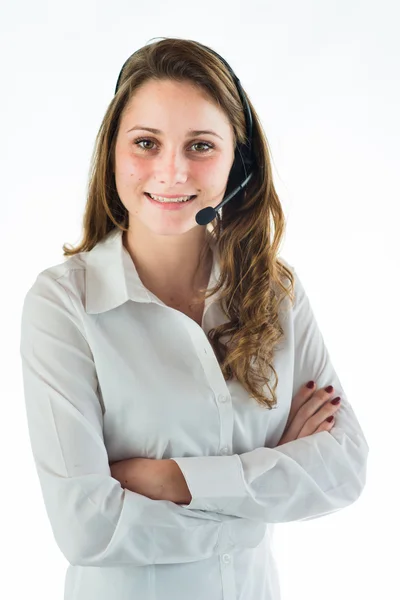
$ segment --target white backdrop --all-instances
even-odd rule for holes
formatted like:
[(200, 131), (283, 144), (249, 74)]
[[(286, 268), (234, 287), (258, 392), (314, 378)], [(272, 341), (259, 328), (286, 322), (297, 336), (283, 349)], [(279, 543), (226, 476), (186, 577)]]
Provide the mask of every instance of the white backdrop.
[(351, 507), (324, 518), (308, 522), (277, 525), (275, 550), (281, 577), (282, 599), (340, 600), (394, 598), (398, 592), (397, 543), (399, 532), (397, 481), (399, 453), (396, 444), (400, 425), (399, 336), (399, 238), (398, 234), (400, 157), (399, 4), (386, 0), (374, 1), (340, 0), (270, 1), (262, 0), (189, 2), (185, 0), (155, 1), (3, 1), (0, 9), (1, 53), (1, 165), (2, 169), (0, 266), (1, 270), (2, 395), (1, 450), (1, 556), (0, 597), (9, 600), (27, 598), (62, 600), (66, 561), (56, 545), (46, 514), (30, 448), (24, 405), (19, 350), (20, 321), (23, 297), (40, 271), (63, 260), (61, 246), (80, 240), (89, 162), (98, 128), (114, 91), (119, 72), (127, 57), (154, 37), (186, 37), (210, 46), (229, 62), (262, 119), (272, 154), (275, 185), (285, 211), (288, 226), (280, 254), (296, 267), (306, 290), (336, 370), (370, 445), (368, 482), (361, 498)]

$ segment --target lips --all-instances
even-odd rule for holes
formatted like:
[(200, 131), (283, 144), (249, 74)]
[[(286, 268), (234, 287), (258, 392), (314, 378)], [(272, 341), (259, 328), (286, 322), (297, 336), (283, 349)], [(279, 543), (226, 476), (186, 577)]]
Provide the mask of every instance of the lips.
[[(189, 196), (189, 200), (190, 200), (196, 197), (196, 195), (191, 195), (183, 194), (180, 196), (176, 196), (178, 197), (182, 197)], [(162, 194), (151, 194), (153, 195), (161, 197), (163, 197)], [(147, 195), (150, 195), (150, 193), (148, 192), (143, 192)], [(173, 201), (177, 198), (170, 198), (171, 201)]]

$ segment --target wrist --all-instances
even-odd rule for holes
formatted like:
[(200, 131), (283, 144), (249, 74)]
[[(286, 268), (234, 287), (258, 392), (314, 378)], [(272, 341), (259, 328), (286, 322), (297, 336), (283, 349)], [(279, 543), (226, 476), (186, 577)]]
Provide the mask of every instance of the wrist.
[(192, 497), (184, 476), (178, 464), (173, 459), (167, 459), (170, 464), (168, 482), (166, 485), (167, 494), (168, 498), (167, 499), (177, 504), (190, 504)]

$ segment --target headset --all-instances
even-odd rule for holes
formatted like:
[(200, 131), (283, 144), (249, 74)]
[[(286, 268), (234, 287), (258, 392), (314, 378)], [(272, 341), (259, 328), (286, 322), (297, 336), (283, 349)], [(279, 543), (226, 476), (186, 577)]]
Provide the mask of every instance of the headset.
[[(217, 217), (217, 212), (229, 201), (245, 188), (254, 174), (254, 169), (247, 175), (247, 171), (246, 166), (250, 170), (255, 168), (256, 162), (252, 147), (253, 121), (250, 108), (239, 80), (227, 62), (216, 52), (210, 48), (200, 43), (196, 42), (219, 58), (227, 68), (236, 86), (243, 105), (246, 123), (247, 143), (245, 144), (238, 142), (235, 149), (235, 158), (230, 172), (224, 197), (222, 201), (214, 208), (210, 206), (202, 209), (196, 214), (195, 219), (198, 225), (206, 226)], [(115, 90), (115, 94), (117, 93), (124, 68), (137, 51), (134, 52), (124, 63), (119, 74)], [(246, 175), (245, 179), (237, 185), (238, 181), (243, 177), (241, 165), (241, 161)], [(230, 192), (231, 186), (235, 188)]]

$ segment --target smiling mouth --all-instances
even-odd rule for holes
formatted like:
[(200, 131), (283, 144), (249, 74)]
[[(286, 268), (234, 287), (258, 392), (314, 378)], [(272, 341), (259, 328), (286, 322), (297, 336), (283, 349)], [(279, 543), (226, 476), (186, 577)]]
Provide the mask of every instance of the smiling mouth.
[(152, 198), (148, 192), (144, 192), (145, 195), (152, 200), (158, 202), (162, 204), (165, 203), (183, 203), (188, 202), (192, 200), (197, 197), (197, 195), (193, 195), (189, 196), (186, 200), (180, 201), (176, 199), (172, 198), (163, 200), (157, 200), (154, 198)]

